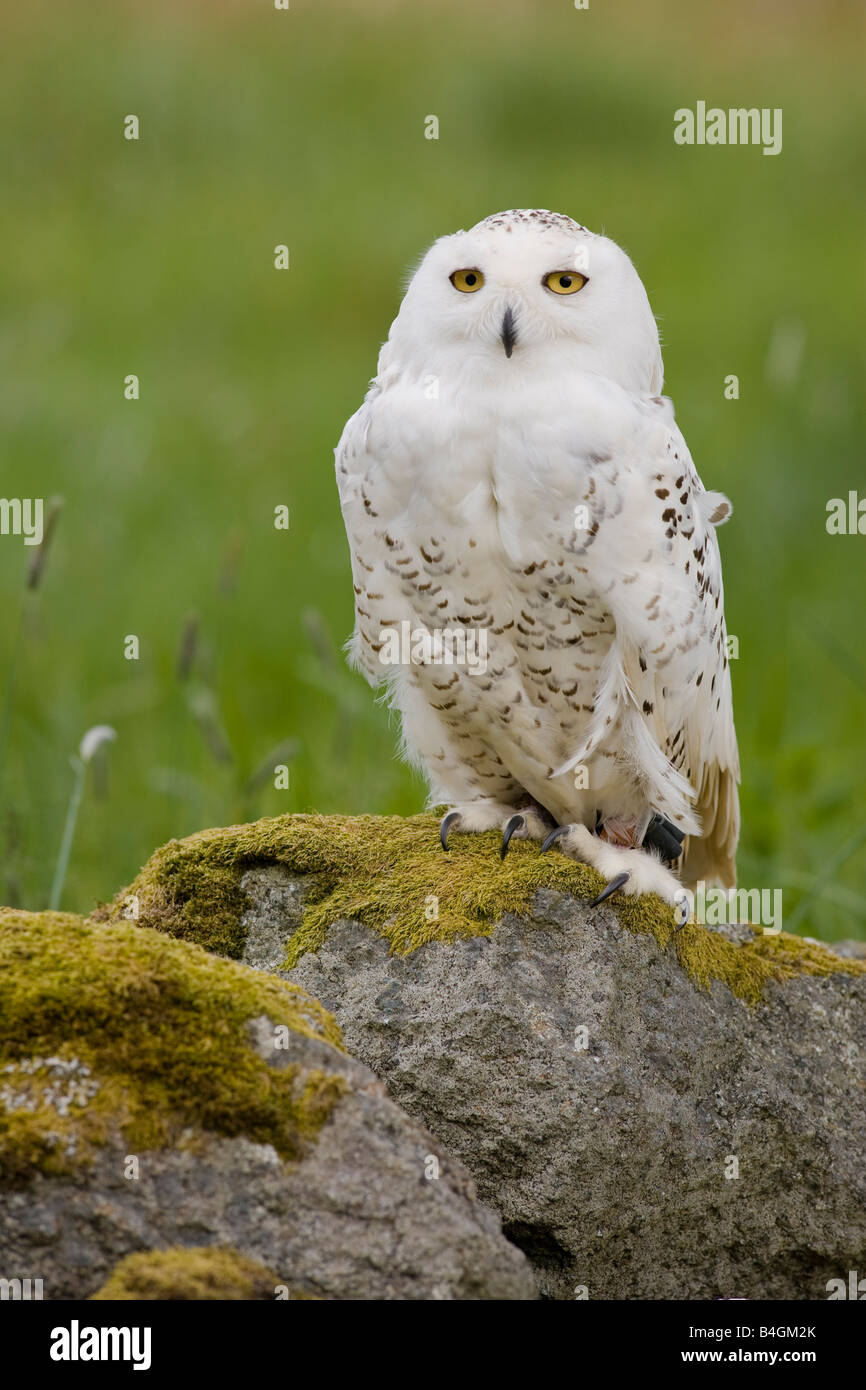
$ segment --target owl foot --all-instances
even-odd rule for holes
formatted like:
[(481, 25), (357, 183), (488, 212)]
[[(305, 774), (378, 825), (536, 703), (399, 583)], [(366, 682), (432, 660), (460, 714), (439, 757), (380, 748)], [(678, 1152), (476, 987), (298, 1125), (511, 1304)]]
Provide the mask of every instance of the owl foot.
[(595, 835), (581, 823), (558, 827), (548, 835), (542, 846), (542, 852), (548, 851), (556, 841), (568, 856), (596, 868), (608, 881), (602, 891), (590, 904), (591, 908), (597, 906), (618, 890), (629, 896), (653, 893), (680, 910), (686, 900), (686, 894), (682, 884), (656, 857), (639, 849), (625, 848), (611, 844)]
[(448, 850), (448, 836), (452, 829), (464, 833), (481, 833), (488, 830), (501, 828), (503, 833), (500, 856), (504, 859), (512, 838), (543, 840), (553, 824), (552, 819), (545, 810), (532, 801), (517, 812), (514, 807), (503, 806), (494, 802), (480, 801), (467, 803), (448, 812), (440, 823), (440, 840), (444, 850)]

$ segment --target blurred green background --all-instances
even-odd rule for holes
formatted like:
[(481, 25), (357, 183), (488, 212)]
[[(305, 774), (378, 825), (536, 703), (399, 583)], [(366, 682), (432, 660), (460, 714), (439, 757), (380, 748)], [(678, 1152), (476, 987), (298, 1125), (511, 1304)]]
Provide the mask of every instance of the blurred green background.
[[(735, 517), (721, 533), (729, 629), (740, 640), (733, 689), (743, 768), (742, 885), (783, 887), (787, 926), (830, 938), (866, 934), (866, 537), (827, 535), (826, 500), (866, 486), (863, 418), (866, 105), (861, 4), (592, 2), (581, 12), (568, 0), (418, 4), (292, 2), (109, 4), (90, 2), (84, 14), (38, 2), (1, 17), (0, 497), (61, 495), (64, 505), (39, 590), (24, 598), (29, 551), (18, 538), (0, 536), (0, 701), (2, 900), (38, 908), (46, 903), (74, 776), (69, 759), (89, 725), (113, 724), (107, 781), (90, 775), (62, 905), (85, 912), (128, 880), (157, 844), (205, 826), (298, 810), (412, 812), (423, 804), (423, 788), (395, 758), (396, 730), (340, 653), (352, 625), (352, 585), (333, 475), (332, 448), (366, 388), (409, 270), (432, 239), (505, 207), (538, 206), (563, 211), (620, 242), (635, 260), (662, 326), (668, 391), (704, 482), (731, 495)], [(710, 105), (784, 108), (784, 152), (772, 159), (755, 147), (676, 147), (672, 112), (702, 99)], [(273, 763), (290, 762), (290, 790), (273, 788)], [(124, 116), (140, 117), (140, 141), (123, 139)], [(273, 269), (276, 244), (289, 244), (291, 269)], [(291, 507), (290, 531), (274, 530), (276, 505)], [(140, 400), (124, 400), (124, 377), (140, 376)], [(139, 636), (140, 660), (124, 660), (126, 635)], [(724, 399), (724, 378), (738, 374), (740, 400)], [(424, 139), (426, 115), (439, 116), (440, 140)]]

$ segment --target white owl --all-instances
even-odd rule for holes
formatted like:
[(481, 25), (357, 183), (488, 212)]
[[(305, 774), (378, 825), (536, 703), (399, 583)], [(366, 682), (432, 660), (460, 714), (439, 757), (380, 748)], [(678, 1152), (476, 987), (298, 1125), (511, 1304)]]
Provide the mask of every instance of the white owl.
[(435, 242), (412, 277), (364, 403), (347, 424), (336, 452), (337, 479), (351, 553), (357, 615), (350, 656), (374, 686), (383, 681), (401, 718), (404, 752), (428, 776), (431, 804), (449, 803), (440, 834), (503, 829), (503, 855), (512, 836), (537, 838), (598, 869), (608, 881), (604, 894), (652, 892), (682, 905), (684, 883), (733, 885), (739, 824), (738, 771), (716, 526), (730, 515), (730, 502), (701, 483), (662, 387), (663, 369), (657, 328), (642, 282), (622, 249), (559, 213), (515, 209)]

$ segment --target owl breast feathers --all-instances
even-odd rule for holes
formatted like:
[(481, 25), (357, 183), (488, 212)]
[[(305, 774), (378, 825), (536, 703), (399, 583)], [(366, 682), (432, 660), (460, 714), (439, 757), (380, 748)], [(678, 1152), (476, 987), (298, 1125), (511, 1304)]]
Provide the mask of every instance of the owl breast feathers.
[[(732, 887), (739, 826), (738, 769), (716, 526), (731, 514), (728, 500), (701, 483), (662, 387), (662, 364), (656, 325), (640, 278), (621, 249), (559, 214), (516, 210), (435, 242), (410, 283), (364, 403), (347, 424), (336, 453), (339, 492), (351, 551), (356, 618), (350, 656), (372, 684), (384, 683), (401, 719), (404, 753), (427, 775), (432, 803), (449, 803), (457, 829), (471, 831), (501, 826), (542, 839), (554, 827), (570, 827), (560, 846), (610, 875), (621, 865), (637, 891), (650, 888), (673, 901), (673, 866), (686, 886), (702, 880)], [(685, 838), (680, 864), (663, 868), (656, 851), (640, 849), (648, 823), (660, 815)]]

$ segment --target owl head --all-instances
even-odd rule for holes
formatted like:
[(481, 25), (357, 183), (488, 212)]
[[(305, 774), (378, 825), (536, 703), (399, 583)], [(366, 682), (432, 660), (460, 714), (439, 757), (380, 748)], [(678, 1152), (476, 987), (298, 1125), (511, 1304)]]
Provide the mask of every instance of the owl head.
[(460, 372), (476, 368), (515, 383), (527, 373), (580, 370), (601, 374), (632, 392), (655, 394), (662, 389), (663, 370), (657, 327), (642, 283), (628, 256), (610, 239), (592, 233), (565, 215), (542, 210), (513, 210), (489, 216), (469, 230), (442, 237), (433, 244), (412, 277), (383, 354), (384, 360), (435, 372), (450, 365)]

